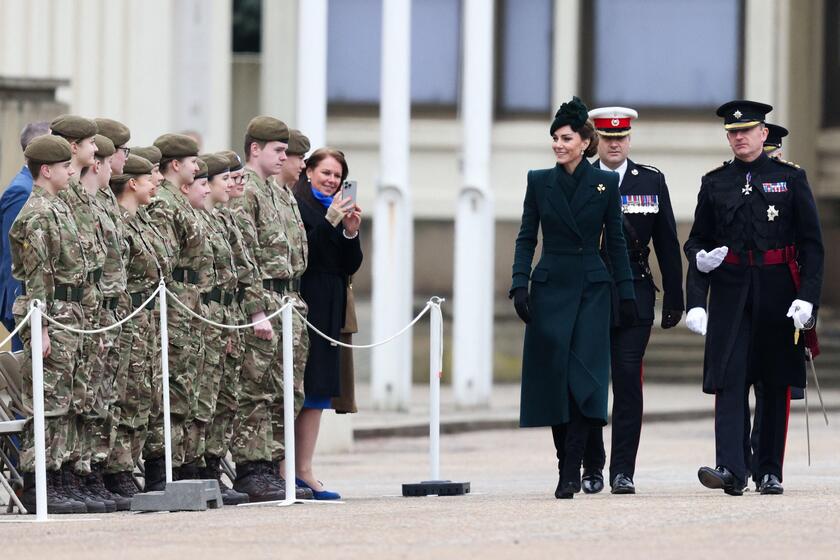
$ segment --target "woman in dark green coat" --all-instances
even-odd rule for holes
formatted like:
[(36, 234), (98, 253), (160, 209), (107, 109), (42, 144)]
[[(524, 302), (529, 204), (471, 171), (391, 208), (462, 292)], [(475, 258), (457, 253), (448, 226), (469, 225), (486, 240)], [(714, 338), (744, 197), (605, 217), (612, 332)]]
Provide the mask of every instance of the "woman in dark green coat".
[[(598, 140), (586, 106), (576, 97), (562, 105), (550, 127), (552, 146), (557, 162), (554, 168), (529, 171), (521, 227), (516, 243), (511, 294), (518, 315), (526, 324), (522, 378), (520, 423), (522, 427), (552, 426), (560, 475), (555, 497), (570, 498), (580, 489), (580, 466), (586, 436), (591, 425), (606, 425), (610, 360), (611, 282), (616, 283), (621, 302), (619, 310), (623, 320), (632, 320), (636, 314), (633, 281), (623, 234), (618, 174), (594, 168), (586, 159), (596, 153)], [(602, 238), (614, 269), (611, 276), (598, 252)], [(532, 263), (540, 227), (542, 231), (542, 256), (532, 272)]]

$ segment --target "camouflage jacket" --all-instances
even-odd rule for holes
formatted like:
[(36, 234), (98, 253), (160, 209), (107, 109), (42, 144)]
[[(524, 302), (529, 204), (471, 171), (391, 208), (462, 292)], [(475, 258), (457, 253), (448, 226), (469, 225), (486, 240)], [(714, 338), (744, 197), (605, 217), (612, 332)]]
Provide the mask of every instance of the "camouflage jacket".
[(104, 298), (113, 298), (125, 293), (127, 288), (126, 268), (125, 261), (127, 257), (127, 251), (125, 225), (117, 207), (112, 208), (111, 205), (116, 203), (110, 188), (107, 193), (102, 189), (98, 189), (95, 197), (91, 197), (106, 247), (106, 254), (99, 286)]
[(199, 292), (208, 292), (215, 284), (215, 272), (213, 264), (213, 253), (204, 221), (190, 205), (187, 199), (171, 182), (164, 180), (155, 199), (148, 206), (149, 217), (164, 237), (172, 240), (171, 247), (173, 253), (172, 270), (179, 268), (195, 271), (198, 276), (196, 286)]
[(84, 290), (81, 303), (86, 315), (92, 325), (97, 324), (102, 301), (101, 287), (95, 279), (100, 275), (106, 259), (107, 247), (93, 199), (87, 192), (77, 178), (72, 177), (67, 188), (58, 193), (57, 198), (61, 199), (70, 210), (79, 235), (79, 241), (88, 260), (88, 271), (94, 274), (84, 277), (82, 282)]
[(13, 276), (23, 283), (26, 293), (17, 299), (15, 307), (19, 309), (31, 299), (38, 299), (49, 304), (53, 301), (55, 285), (65, 285), (80, 286), (90, 270), (81, 235), (70, 209), (63, 200), (50, 194), (41, 187), (35, 185), (31, 195), (12, 225), (9, 234)]
[(258, 266), (249, 247), (245, 242), (243, 235), (237, 224), (230, 208), (226, 207), (219, 207), (214, 210), (218, 220), (227, 233), (227, 238), (232, 250), (238, 284), (244, 291), (242, 304), (243, 312), (249, 316), (266, 308), (263, 299), (264, 295)]
[(209, 235), (208, 235), (213, 252), (216, 281), (215, 286), (230, 293), (236, 291), (238, 282), (236, 265), (234, 261), (233, 250), (230, 244), (225, 226), (217, 212), (213, 210), (199, 212), (205, 222)]
[(122, 214), (121, 218), (125, 226), (127, 253), (126, 267), (127, 271), (127, 284), (129, 293), (149, 292), (155, 289), (159, 283), (163, 271), (151, 239), (156, 234), (150, 229), (151, 224), (143, 221), (136, 213), (133, 217), (127, 209), (120, 208)]

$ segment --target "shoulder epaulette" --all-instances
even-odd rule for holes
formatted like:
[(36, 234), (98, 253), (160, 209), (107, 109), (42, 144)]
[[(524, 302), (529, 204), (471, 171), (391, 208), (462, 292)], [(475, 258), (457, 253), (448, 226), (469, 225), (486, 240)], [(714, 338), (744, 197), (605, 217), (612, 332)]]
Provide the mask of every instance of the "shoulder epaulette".
[(651, 165), (646, 164), (636, 163), (637, 167), (641, 167), (654, 172), (658, 174), (662, 173), (659, 169)]
[(726, 160), (728, 161), (724, 161), (719, 167), (714, 168), (706, 173), (708, 175), (723, 169), (732, 163), (732, 160)]
[(801, 167), (797, 164), (793, 162), (787, 161), (780, 158), (770, 158), (777, 162), (788, 166), (797, 169), (801, 169)]

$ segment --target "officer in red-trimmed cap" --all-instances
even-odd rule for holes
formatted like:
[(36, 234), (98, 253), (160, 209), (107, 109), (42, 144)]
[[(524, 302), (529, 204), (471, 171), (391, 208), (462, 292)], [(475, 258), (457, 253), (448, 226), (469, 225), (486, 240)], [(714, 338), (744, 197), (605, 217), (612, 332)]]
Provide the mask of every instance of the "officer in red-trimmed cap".
[[(612, 435), (609, 482), (613, 494), (635, 494), (634, 471), (641, 430), (643, 401), (643, 359), (652, 329), (657, 288), (648, 262), (651, 240), (655, 248), (664, 290), (661, 327), (667, 329), (678, 324), (683, 314), (682, 261), (676, 227), (665, 177), (657, 168), (629, 160), (631, 123), (638, 116), (635, 110), (623, 107), (596, 108), (589, 112), (600, 138), (598, 149), (599, 160), (593, 166), (618, 173), (623, 215), (623, 227), (633, 275), (638, 315), (632, 323), (622, 324), (614, 304), (611, 334), (611, 377), (613, 390)], [(592, 428), (584, 458), (583, 490), (587, 493), (598, 493), (604, 487), (602, 471), (605, 461), (602, 428)], [(617, 303), (618, 299), (615, 295), (612, 302)]]

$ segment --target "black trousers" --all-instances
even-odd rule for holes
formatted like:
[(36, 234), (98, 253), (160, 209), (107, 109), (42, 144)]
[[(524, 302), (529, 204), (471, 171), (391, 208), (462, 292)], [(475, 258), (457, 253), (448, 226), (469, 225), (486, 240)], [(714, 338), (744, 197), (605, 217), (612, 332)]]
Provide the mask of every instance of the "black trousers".
[[(786, 439), (790, 397), (789, 387), (767, 383), (762, 371), (753, 371), (751, 354), (762, 350), (761, 345), (752, 339), (752, 322), (751, 311), (748, 307), (738, 329), (730, 364), (737, 364), (728, 369), (726, 387), (715, 392), (715, 419), (716, 465), (727, 467), (740, 481), (745, 481), (749, 470), (758, 481), (766, 474), (773, 474), (782, 479), (782, 466)], [(750, 451), (750, 427), (749, 390), (754, 383), (761, 386), (757, 399), (759, 414), (757, 421), (759, 432), (757, 457), (753, 461)]]
[(580, 485), (580, 471), (582, 458), (587, 439), (594, 426), (593, 421), (583, 416), (573, 398), (570, 398), (570, 419), (569, 423), (552, 426), (552, 434), (558, 461), (558, 470), (562, 483), (574, 482), (579, 489)]
[[(764, 409), (765, 403), (764, 386), (761, 382), (753, 384), (753, 389), (755, 397), (755, 404), (753, 422), (751, 427), (748, 411), (745, 424), (745, 455), (753, 481), (759, 482), (763, 476), (760, 464), (760, 455), (761, 427), (764, 420)], [(786, 442), (787, 428), (789, 421), (790, 400), (805, 398), (803, 389), (795, 387), (790, 387), (786, 396), (785, 411), (785, 422), (784, 429)], [(779, 473), (772, 472), (781, 478), (781, 471), (783, 466), (785, 446), (783, 442), (781, 450), (782, 454), (779, 458)]]
[[(633, 478), (641, 431), (643, 410), (643, 360), (652, 329), (650, 325), (611, 329), (611, 374), (613, 397), (610, 466), (609, 481), (620, 473)], [(606, 457), (603, 440), (603, 431), (600, 426), (590, 430), (583, 461), (583, 467), (587, 471), (603, 469)]]

